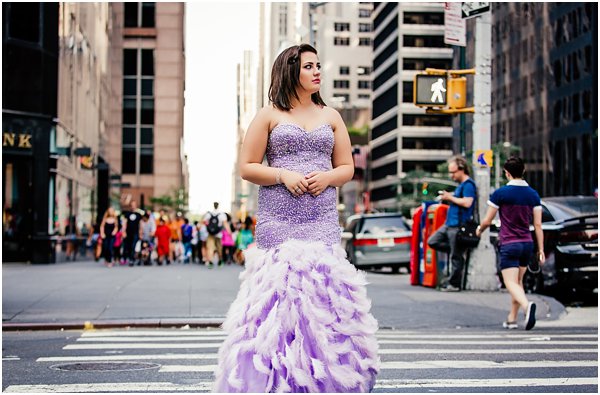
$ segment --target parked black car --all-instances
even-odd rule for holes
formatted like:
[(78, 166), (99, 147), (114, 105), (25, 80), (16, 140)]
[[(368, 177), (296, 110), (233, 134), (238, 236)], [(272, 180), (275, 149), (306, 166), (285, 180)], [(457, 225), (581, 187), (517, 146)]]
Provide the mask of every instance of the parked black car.
[(402, 266), (410, 270), (410, 252), (412, 231), (401, 214), (397, 213), (377, 213), (375, 214), (367, 214), (353, 215), (347, 219), (345, 229), (342, 237), (349, 261), (358, 268), (365, 269), (370, 268), (391, 267), (393, 272), (397, 273)]
[[(598, 293), (598, 199), (592, 196), (563, 196), (561, 197), (550, 197), (542, 199), (542, 227), (544, 235), (544, 249), (546, 257), (546, 262), (539, 273), (527, 272), (524, 279), (524, 286), (527, 292), (544, 293), (566, 292), (587, 293)], [(492, 232), (491, 241), (495, 244)]]

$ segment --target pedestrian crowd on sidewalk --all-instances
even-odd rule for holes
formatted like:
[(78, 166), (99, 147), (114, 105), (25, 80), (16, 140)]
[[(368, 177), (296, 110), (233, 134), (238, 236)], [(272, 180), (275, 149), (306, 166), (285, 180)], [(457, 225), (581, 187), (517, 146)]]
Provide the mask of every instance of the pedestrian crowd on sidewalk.
[(132, 266), (169, 265), (176, 262), (184, 264), (197, 263), (203, 264), (211, 268), (215, 265), (234, 264), (243, 265), (245, 261), (244, 252), (254, 241), (255, 221), (250, 215), (242, 220), (233, 220), (231, 214), (218, 210), (218, 203), (214, 202), (214, 209), (206, 213), (200, 221), (192, 221), (180, 212), (168, 212), (162, 208), (158, 213), (139, 209), (136, 202), (132, 201), (129, 208), (119, 213), (112, 207), (108, 208), (99, 224), (92, 225), (87, 242), (87, 247), (93, 250), (96, 261), (102, 259), (108, 268), (115, 265)]

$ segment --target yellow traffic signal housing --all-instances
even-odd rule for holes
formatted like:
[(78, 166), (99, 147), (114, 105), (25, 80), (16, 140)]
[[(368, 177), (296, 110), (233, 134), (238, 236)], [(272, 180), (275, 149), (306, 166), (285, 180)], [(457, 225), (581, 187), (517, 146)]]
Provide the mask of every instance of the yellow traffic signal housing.
[(467, 81), (466, 77), (461, 77), (457, 78), (452, 78), (448, 79), (447, 105), (451, 109), (458, 109), (465, 108), (467, 104)]

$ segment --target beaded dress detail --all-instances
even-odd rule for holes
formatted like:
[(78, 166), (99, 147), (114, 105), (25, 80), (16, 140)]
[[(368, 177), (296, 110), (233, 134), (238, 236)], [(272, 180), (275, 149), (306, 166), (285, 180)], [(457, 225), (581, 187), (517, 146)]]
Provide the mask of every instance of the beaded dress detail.
[[(214, 391), (219, 392), (367, 392), (372, 390), (379, 369), (378, 348), (375, 333), (379, 325), (370, 313), (371, 302), (366, 296), (366, 277), (346, 260), (346, 253), (340, 245), (341, 236), (336, 205), (337, 195), (335, 187), (329, 187), (316, 198), (307, 193), (295, 198), (282, 184), (259, 188), (259, 192), (255, 247), (246, 250), (246, 269), (240, 274), (241, 286), (236, 299), (231, 306), (222, 328), (229, 334), (219, 350)], [(270, 133), (267, 146), (267, 159), (270, 166), (308, 174), (313, 171), (327, 171), (332, 169), (331, 157), (334, 144), (334, 134), (331, 125), (322, 125), (310, 132), (292, 124), (279, 124)]]

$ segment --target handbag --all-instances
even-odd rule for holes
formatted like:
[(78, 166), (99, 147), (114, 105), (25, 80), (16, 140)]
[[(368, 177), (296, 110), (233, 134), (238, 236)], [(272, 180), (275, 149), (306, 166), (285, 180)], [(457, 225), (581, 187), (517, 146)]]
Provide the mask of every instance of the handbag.
[(460, 225), (456, 237), (456, 242), (460, 247), (472, 249), (477, 247), (481, 239), (476, 234), (477, 227), (479, 226), (479, 213), (478, 204), (477, 189), (475, 185), (475, 208), (472, 217)]

